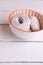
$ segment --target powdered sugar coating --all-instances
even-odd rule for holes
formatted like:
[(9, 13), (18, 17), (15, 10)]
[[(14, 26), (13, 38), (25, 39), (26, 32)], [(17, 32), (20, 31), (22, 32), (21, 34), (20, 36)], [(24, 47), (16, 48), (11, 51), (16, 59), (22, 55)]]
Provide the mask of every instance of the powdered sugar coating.
[(12, 24), (19, 28), (19, 29), (29, 31), (30, 29), (30, 21), (29, 17), (25, 14), (18, 14), (12, 18)]
[(38, 20), (35, 16), (31, 16), (30, 19), (31, 25), (31, 29), (34, 31), (40, 30), (40, 25)]

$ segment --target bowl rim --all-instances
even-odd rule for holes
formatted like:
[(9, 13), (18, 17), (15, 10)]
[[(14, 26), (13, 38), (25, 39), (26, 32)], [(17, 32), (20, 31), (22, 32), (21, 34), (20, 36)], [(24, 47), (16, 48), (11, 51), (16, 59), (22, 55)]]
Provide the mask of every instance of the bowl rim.
[(28, 11), (26, 10), (33, 11), (34, 11), (38, 13), (43, 16), (42, 14), (34, 10), (28, 9), (16, 9), (18, 10), (14, 10), (9, 14), (8, 18), (8, 22), (10, 26), (11, 25), (16, 29), (23, 32), (38, 32), (43, 30), (43, 29), (35, 31), (28, 31), (20, 29), (14, 25), (12, 23), (11, 19), (12, 17), (11, 16), (14, 12), (22, 10)]

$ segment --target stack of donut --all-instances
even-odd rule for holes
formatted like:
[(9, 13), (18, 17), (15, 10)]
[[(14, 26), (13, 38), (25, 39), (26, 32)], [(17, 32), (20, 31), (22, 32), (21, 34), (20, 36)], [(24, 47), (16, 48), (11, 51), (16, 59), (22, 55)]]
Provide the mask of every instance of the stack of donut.
[(29, 17), (28, 15), (24, 14), (19, 14), (15, 15), (12, 19), (12, 24), (19, 28), (19, 29), (29, 31), (36, 31), (40, 30), (40, 25), (39, 20), (35, 17), (37, 16), (31, 16)]

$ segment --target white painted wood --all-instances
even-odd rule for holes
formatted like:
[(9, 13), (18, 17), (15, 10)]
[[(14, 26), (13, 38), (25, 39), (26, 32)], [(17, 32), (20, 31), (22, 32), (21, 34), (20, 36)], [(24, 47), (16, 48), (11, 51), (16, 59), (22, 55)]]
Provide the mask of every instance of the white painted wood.
[(43, 64), (37, 63), (39, 64), (36, 63), (32, 64), (34, 63), (30, 64), (32, 63), (27, 64), (29, 63), (5, 63), (3, 64), (4, 63), (0, 64), (1, 65), (43, 65)]
[(27, 62), (25, 61), (29, 62), (27, 61), (32, 62), (30, 61), (37, 62), (43, 62), (43, 42), (0, 42), (0, 62), (14, 62), (18, 61), (19, 62), (24, 61)]
[[(10, 30), (9, 27), (6, 26), (4, 27), (3, 25), (2, 26), (0, 26), (0, 65), (43, 65), (43, 63), (15, 63), (17, 60), (18, 62), (23, 62), (24, 61), (24, 62), (31, 62), (32, 60), (33, 62), (43, 62), (43, 42), (14, 42), (14, 41), (24, 41), (16, 37), (16, 36), (14, 36)], [(13, 0), (13, 1), (12, 0), (0, 0), (0, 4), (1, 6), (0, 6), (0, 24), (8, 24), (7, 21), (8, 20), (8, 16), (11, 11), (15, 9), (23, 9), (24, 8), (25, 9), (29, 8), (29, 9), (33, 9), (36, 10), (43, 14), (43, 7), (42, 6), (43, 6), (43, 0), (20, 0), (19, 2), (18, 0)], [(12, 41), (12, 42), (1, 42), (1, 41)], [(41, 41), (43, 41), (42, 39)], [(15, 1), (15, 2), (14, 1)], [(31, 1), (32, 1), (32, 2)], [(25, 2), (25, 3), (24, 3)], [(6, 36), (7, 35), (7, 36)], [(40, 41), (40, 40), (39, 40)], [(8, 63), (7, 63), (8, 62)], [(12, 62), (12, 63), (11, 63)]]
[[(36, 10), (41, 13), (43, 14), (43, 0), (19, 0), (21, 1), (17, 0), (12, 0), (14, 1), (10, 0), (0, 0), (0, 6), (1, 4), (0, 9), (0, 24), (8, 24), (7, 20), (8, 18), (9, 13), (14, 10), (17, 9), (31, 9)], [(3, 21), (2, 19), (3, 17)], [(4, 14), (3, 15), (3, 13), (4, 13)]]
[(8, 24), (8, 19), (9, 11), (0, 11), (0, 24)]
[(43, 0), (25, 0), (27, 1), (23, 0), (18, 1), (20, 0), (18, 0), (14, 1), (16, 0), (11, 1), (13, 0), (1, 0), (0, 3), (1, 7), (0, 5), (0, 10), (10, 10), (17, 9), (21, 8), (19, 9), (24, 8), (30, 8), (34, 9), (38, 10), (36, 9), (43, 11), (42, 9), (43, 7), (42, 8), (43, 4)]

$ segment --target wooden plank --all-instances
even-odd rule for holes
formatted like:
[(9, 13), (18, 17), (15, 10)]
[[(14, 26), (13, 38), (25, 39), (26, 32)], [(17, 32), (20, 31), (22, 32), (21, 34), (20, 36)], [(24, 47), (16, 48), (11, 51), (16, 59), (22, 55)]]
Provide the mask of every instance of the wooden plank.
[[(28, 9), (26, 8), (32, 9), (41, 10), (42, 13), (43, 11), (43, 6), (42, 8), (43, 4), (43, 1), (41, 0), (42, 1), (38, 0), (25, 0), (27, 1), (23, 0), (19, 0), (21, 1), (15, 0), (17, 1), (13, 0), (14, 1), (10, 0), (1, 0), (0, 3), (1, 7), (0, 5), (0, 10), (8, 10), (21, 9), (23, 8)], [(31, 1), (32, 1), (32, 2), (31, 3)], [(25, 3), (24, 4), (24, 2), (25, 2)], [(6, 5), (6, 6), (5, 7), (5, 5)], [(32, 8), (32, 6), (33, 6), (33, 7)]]
[(8, 21), (9, 11), (2, 10), (4, 11), (0, 11), (0, 24), (8, 24)]
[(38, 62), (38, 64), (34, 63), (35, 64), (28, 63), (30, 64), (24, 63), (5, 63), (3, 64), (4, 63), (0, 64), (1, 65), (43, 65), (43, 64), (39, 64)]
[(0, 42), (0, 62), (41, 62), (42, 64), (43, 60), (43, 42)]
[[(29, 9), (36, 10), (41, 13), (43, 14), (43, 6), (42, 8), (43, 4), (43, 1), (41, 0), (25, 0), (27, 1), (23, 0), (19, 0), (21, 1), (15, 0), (17, 1), (13, 0), (14, 1), (10, 0), (0, 0), (0, 6), (1, 4), (0, 9), (0, 24), (8, 24), (7, 20), (8, 18), (9, 13), (14, 10), (17, 9)], [(31, 1), (32, 1), (32, 2), (31, 3)], [(25, 3), (24, 4), (24, 2), (25, 2)], [(4, 13), (4, 14), (3, 15), (3, 13)], [(2, 19), (3, 18), (5, 19)]]

